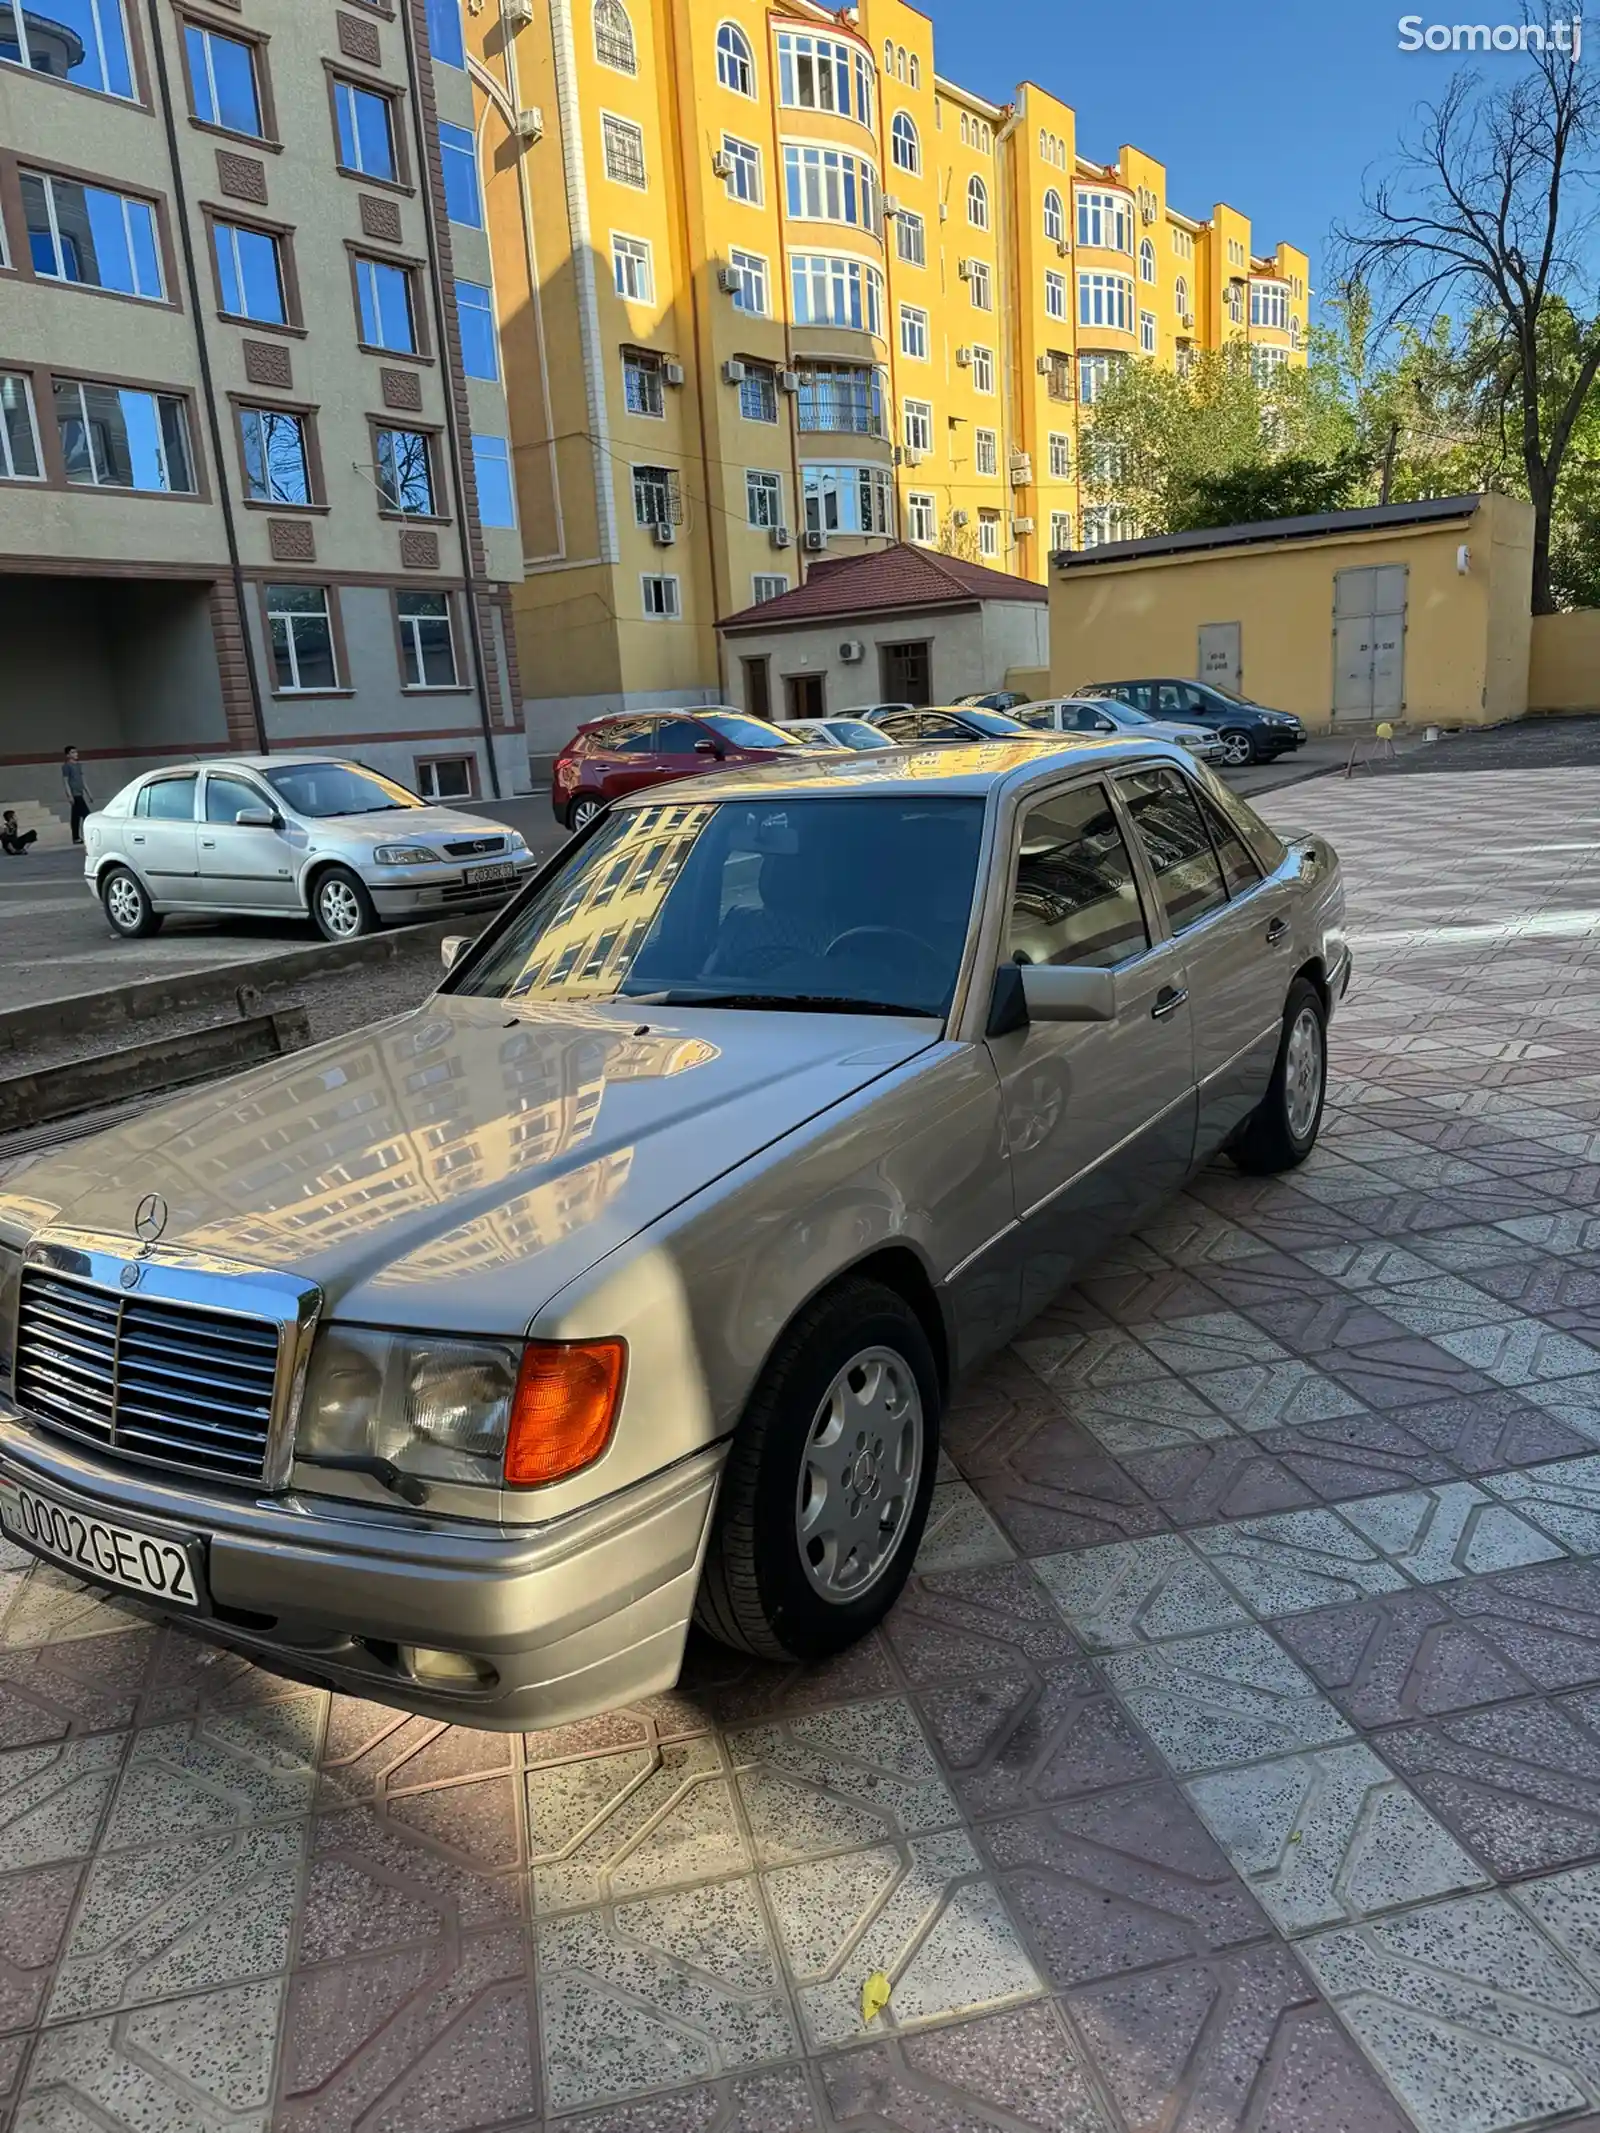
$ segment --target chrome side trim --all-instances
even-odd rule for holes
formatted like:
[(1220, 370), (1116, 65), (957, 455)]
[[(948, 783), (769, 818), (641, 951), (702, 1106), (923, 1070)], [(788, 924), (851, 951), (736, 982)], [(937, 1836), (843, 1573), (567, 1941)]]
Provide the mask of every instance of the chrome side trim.
[(1202, 1091), (1259, 1046), (1282, 1035), (1282, 1018), (1278, 1018), (1268, 1025), (1262, 1032), (1242, 1046), (1226, 1060), (1210, 1071), (1197, 1085)]
[(1020, 1226), (1019, 1219), (1013, 1218), (992, 1236), (949, 1269), (938, 1286), (944, 1287), (953, 1283), (980, 1258), (995, 1246), (1017, 1231)]
[(1083, 1166), (1020, 1214), (1018, 1224), (1027, 1222), (1065, 1192), (1095, 1171), (1164, 1120), (1175, 1110), (1194, 1101), (1196, 1088), (1191, 1083), (1181, 1094), (1105, 1150), (1091, 1162)]

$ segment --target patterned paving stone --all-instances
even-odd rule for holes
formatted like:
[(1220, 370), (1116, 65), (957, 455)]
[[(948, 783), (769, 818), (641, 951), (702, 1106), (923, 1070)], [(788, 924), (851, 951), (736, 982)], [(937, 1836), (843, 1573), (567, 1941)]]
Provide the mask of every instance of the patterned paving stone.
[[(273, 2120), (274, 2133), (356, 2133), (356, 2129), (424, 2127), (454, 2133), (489, 2125), (524, 2125), (537, 2117), (539, 2104), (526, 1952), (519, 1934), (473, 1933), (458, 1945), (370, 1957), (299, 1971), (292, 1981), (285, 2015), (280, 2098)], [(606, 2042), (597, 2032), (588, 2048), (598, 2058)]]
[(1287, 1934), (1296, 1934), (1486, 1885), (1483, 1870), (1365, 1744), (1353, 1743), (1195, 1779), (1186, 1788), (1190, 1799), (1274, 1922)]
[(303, 1687), (255, 1665), (246, 1657), (188, 1635), (170, 1624), (163, 1630), (140, 1707), (139, 1723), (146, 1726), (221, 1712), (236, 1712), (275, 1702), (290, 1702), (307, 1694)]
[(1102, 1662), (1114, 1691), (1177, 1773), (1188, 1774), (1336, 1741), (1350, 1732), (1346, 1722), (1264, 1630), (1250, 1626), (1116, 1654)]
[(990, 1823), (979, 1833), (985, 1850), (1002, 1877), (1002, 1887), (1053, 1988), (1060, 1989), (1177, 1959), (1243, 1945), (1266, 1934), (1267, 1921), (1179, 1791), (1166, 1781), (1124, 1788), (1089, 1799)]
[(1139, 1231), (1138, 1238), (1179, 1268), (1225, 1265), (1237, 1260), (1260, 1257), (1261, 1247), (1257, 1239), (1198, 1200), (1182, 1195)]
[(1329, 1510), (1309, 1510), (1197, 1530), (1191, 1537), (1196, 1547), (1256, 1615), (1290, 1615), (1366, 1595), (1401, 1589), (1407, 1581), (1379, 1552)]
[(1058, 1397), (1095, 1391), (1101, 1388), (1159, 1375), (1162, 1366), (1150, 1351), (1120, 1327), (1110, 1326), (1037, 1338), (1021, 1337), (1013, 1345), (1016, 1353)]
[(1127, 1466), (1109, 1456), (1089, 1434), (1058, 1415), (1013, 1451), (1003, 1468), (974, 1476), (976, 1487), (1023, 1555), (1036, 1555), (1162, 1531), (1169, 1522), (1138, 1486)]
[(148, 1627), (150, 1620), (134, 1603), (114, 1600), (40, 1562), (30, 1572), (0, 1620), (0, 1647), (11, 1649), (55, 1643), (78, 1637), (93, 1637), (121, 1630)]
[(31, 2027), (40, 2017), (79, 1885), (80, 1871), (76, 1865), (57, 1865), (0, 1875), (0, 2033)]
[(1182, 1537), (1170, 1534), (1037, 1559), (1034, 1568), (1081, 1642), (1091, 1651), (1111, 1651), (1248, 1620), (1247, 1615)]
[(265, 2133), (282, 1992), (282, 1981), (262, 1981), (54, 2028), (36, 2040), (14, 2133), (155, 2133)]
[(1113, 1325), (1125, 1331), (1143, 1322), (1185, 1317), (1217, 1309), (1217, 1299), (1211, 1287), (1195, 1273), (1178, 1268), (1160, 1257), (1148, 1262), (1142, 1258), (1133, 1264), (1120, 1263), (1110, 1269), (1098, 1263), (1086, 1270), (1076, 1293)]
[(487, 1876), (512, 1871), (524, 1863), (525, 1846), (519, 1819), (518, 1780), (508, 1777), (450, 1785), (389, 1796), (383, 1809), (387, 1821), (424, 1840), (446, 1856), (473, 1871)]
[(1407, 1335), (1359, 1349), (1333, 1351), (1316, 1360), (1366, 1407), (1387, 1410), (1491, 1391), (1494, 1381), (1440, 1346), (1419, 1336)]
[(917, 1554), (917, 1567), (927, 1573), (975, 1567), (1008, 1560), (1015, 1552), (979, 1497), (965, 1481), (956, 1479), (936, 1484), (931, 1499), (927, 1526)]
[(534, 1901), (538, 1909), (555, 1910), (740, 1872), (751, 1863), (735, 1809), (732, 1788), (719, 1744), (704, 1736), (681, 1743), (547, 1764), (526, 1774), (526, 1806)]
[(1519, 1516), (1548, 1534), (1576, 1554), (1592, 1555), (1600, 1553), (1600, 1457), (1587, 1456), (1531, 1468), (1527, 1471), (1484, 1477), (1483, 1486), (1500, 1500), (1515, 1507)]
[(1211, 1311), (1166, 1321), (1149, 1321), (1132, 1329), (1145, 1346), (1165, 1366), (1184, 1375), (1240, 1368), (1245, 1365), (1286, 1361), (1286, 1350), (1238, 1312)]
[(914, 1839), (907, 1845), (845, 1854), (770, 1871), (762, 1879), (792, 1975), (808, 2039), (814, 2048), (828, 2048), (863, 2033), (860, 1996), (862, 1979), (880, 1969), (891, 1979), (892, 1999), (879, 2021), (901, 2030), (964, 2012), (973, 2013), (1036, 1997), (1044, 1988), (968, 1835), (955, 1831)]
[(1302, 1952), (1317, 1981), (1423, 2133), (1497, 2132), (1600, 2103), (1600, 1993), (1587, 1974), (1503, 1892), (1459, 1898), (1303, 1942)]
[(354, 1698), (338, 1696), (331, 1699), (319, 1758), (322, 1776), (318, 1794), (326, 1804), (380, 1798), (450, 1781), (509, 1774), (516, 1766), (516, 1744), (512, 1736), (458, 1726), (447, 1726)]
[(1345, 1506), (1343, 1515), (1387, 1557), (1420, 1583), (1430, 1583), (1552, 1560), (1562, 1552), (1556, 1543), (1473, 1484), (1462, 1482), (1362, 1499)]
[(1280, 1362), (1252, 1364), (1229, 1370), (1204, 1372), (1192, 1382), (1234, 1427), (1253, 1434), (1280, 1427), (1322, 1421), (1363, 1412), (1358, 1401), (1333, 1379), (1298, 1358)]
[(1539, 1319), (1521, 1317), (1496, 1325), (1439, 1334), (1439, 1345), (1503, 1386), (1514, 1387), (1576, 1377), (1600, 1370), (1600, 1351), (1570, 1335), (1551, 1328)]
[(1322, 1501), (1338, 1504), (1358, 1495), (1386, 1493), (1410, 1484), (1428, 1485), (1457, 1478), (1457, 1468), (1410, 1425), (1417, 1409), (1400, 1409), (1377, 1413), (1361, 1411), (1322, 1422), (1267, 1430), (1255, 1439), (1259, 1447)]
[(698, 2084), (560, 2119), (560, 2126), (574, 2133), (828, 2133), (805, 2071), (798, 2066), (729, 2077), (719, 2082)]
[(1071, 1995), (1068, 2009), (1130, 2133), (1407, 2133), (1406, 2122), (1316, 1993), (1288, 1949), (1267, 1943), (1254, 1949), (1104, 1983)]
[(516, 1878), (479, 1873), (414, 1831), (391, 1822), (373, 1807), (364, 1806), (319, 1816), (313, 1824), (310, 1867), (300, 1913), (296, 1960), (308, 1964), (411, 1945), (472, 1928), (514, 1923), (521, 1914), (521, 1891)]
[(1097, 1391), (1091, 1396), (1073, 1398), (1073, 1420), (1113, 1456), (1203, 1441), (1232, 1434), (1232, 1425), (1199, 1391), (1174, 1374), (1165, 1372), (1159, 1376)]
[[(1473, 1397), (1408, 1408), (1398, 1418), (1407, 1432), (1434, 1448), (1461, 1473), (1471, 1476), (1583, 1453), (1596, 1439), (1563, 1423), (1525, 1392), (1497, 1390)], [(1443, 1476), (1418, 1476), (1424, 1480)]]
[(1600, 1856), (1600, 1702), (1591, 1691), (1587, 1696), (1500, 1704), (1385, 1733), (1378, 1742), (1385, 1757), (1410, 1785), (1502, 1880)]
[(1044, 2133), (1111, 2133), (1111, 2121), (1084, 2066), (1083, 2056), (1053, 2008), (1032, 2005), (840, 2053), (823, 2060), (821, 2070), (832, 2121), (839, 2128), (863, 2126), (894, 2133)]
[(114, 1634), (41, 1645), (0, 1654), (0, 1749), (127, 1727), (133, 1721), (159, 1635), (154, 1629), (134, 1628)]
[(1376, 1727), (1496, 1702), (1530, 1692), (1533, 1683), (1468, 1622), (1461, 1621), (1432, 1591), (1406, 1590), (1359, 1603), (1333, 1607), (1276, 1622), (1275, 1634), (1349, 1720), (1361, 1727)]
[(1524, 1395), (1562, 1427), (1583, 1438), (1587, 1446), (1600, 1443), (1600, 1371), (1527, 1384)]
[(738, 1790), (762, 1865), (775, 1865), (843, 1848), (871, 1845), (887, 1837), (921, 1835), (959, 1821), (959, 1811), (909, 1705), (899, 1698), (797, 1716), (786, 1723), (733, 1732), (727, 1749), (736, 1769)]
[(1470, 1622), (1477, 1632), (1542, 1689), (1562, 1689), (1600, 1682), (1600, 1567), (1587, 1563), (1566, 1563), (1479, 1579), (1449, 1591), (1449, 1604), (1456, 1617)]
[(1434, 1338), (1517, 1319), (1514, 1308), (1457, 1276), (1437, 1272), (1428, 1277), (1388, 1287), (1376, 1286), (1363, 1292), (1388, 1317), (1412, 1333)]
[(1309, 1490), (1287, 1469), (1264, 1452), (1256, 1439), (1232, 1436), (1216, 1442), (1128, 1457), (1123, 1464), (1138, 1486), (1176, 1526), (1189, 1526), (1301, 1507), (1313, 1501)]
[(237, 1827), (303, 1815), (311, 1804), (315, 1781), (314, 1763), (323, 1700), (312, 1695), (202, 1722), (148, 1728), (134, 1737), (103, 1841), (112, 1848), (147, 1844), (160, 1837), (198, 1830)]
[(691, 1631), (677, 1694), (695, 1710), (723, 1724), (739, 1723), (798, 1709), (820, 1708), (847, 1701), (883, 1696), (897, 1687), (881, 1636), (873, 1634), (830, 1661), (807, 1665), (772, 1663), (738, 1655)]
[(102, 1735), (54, 1745), (18, 1749), (0, 1755), (0, 1860), (9, 1869), (84, 1856), (91, 1850), (114, 1787), (126, 1744), (122, 1735)]
[(558, 2111), (648, 2092), (795, 2056), (800, 2044), (755, 1883), (742, 1878), (546, 1921), (536, 1929), (543, 2083), (551, 2108)]
[(1380, 1240), (1369, 1243), (1337, 1244), (1313, 1247), (1300, 1255), (1308, 1265), (1334, 1281), (1354, 1289), (1388, 1286), (1428, 1278), (1436, 1271), (1428, 1259), (1415, 1251)]

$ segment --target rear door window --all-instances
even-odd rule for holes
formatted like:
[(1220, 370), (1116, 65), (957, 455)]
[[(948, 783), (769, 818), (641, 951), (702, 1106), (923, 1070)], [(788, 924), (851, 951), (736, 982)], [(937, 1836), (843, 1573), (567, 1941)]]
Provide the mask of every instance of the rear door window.
[(1197, 797), (1216, 849), (1230, 898), (1247, 894), (1260, 884), (1261, 872), (1254, 856), (1229, 819), (1202, 793)]
[(142, 805), (135, 811), (148, 815), (152, 819), (191, 822), (194, 818), (197, 775), (158, 781), (144, 789), (140, 797)]
[(919, 737), (925, 740), (961, 740), (969, 737), (967, 728), (957, 720), (934, 713), (922, 713), (919, 720)]
[(1156, 769), (1129, 775), (1118, 781), (1118, 789), (1133, 818), (1136, 832), (1150, 866), (1173, 933), (1179, 933), (1223, 906), (1229, 897), (1210, 836), (1194, 793), (1176, 771)]

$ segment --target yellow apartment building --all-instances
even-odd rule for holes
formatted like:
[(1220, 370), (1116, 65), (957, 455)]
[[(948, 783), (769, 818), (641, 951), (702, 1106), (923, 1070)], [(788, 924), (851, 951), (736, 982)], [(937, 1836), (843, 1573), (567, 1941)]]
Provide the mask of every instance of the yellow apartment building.
[(811, 561), (906, 538), (1042, 581), (1052, 550), (1101, 544), (1129, 530), (1116, 503), (1082, 501), (1082, 416), (1116, 364), (1246, 341), (1262, 366), (1304, 360), (1308, 257), (1289, 245), (1259, 254), (1246, 216), (1224, 205), (1197, 219), (1170, 204), (1164, 166), (1128, 145), (1104, 165), (1080, 155), (1073, 108), (1030, 82), (1001, 108), (937, 74), (931, 21), (901, 0), (869, 0), (839, 13), (791, 0), (468, 0), (466, 18), (526, 579), (513, 594), (530, 752), (557, 748), (583, 719), (632, 708), (728, 700), (715, 621), (798, 584)]

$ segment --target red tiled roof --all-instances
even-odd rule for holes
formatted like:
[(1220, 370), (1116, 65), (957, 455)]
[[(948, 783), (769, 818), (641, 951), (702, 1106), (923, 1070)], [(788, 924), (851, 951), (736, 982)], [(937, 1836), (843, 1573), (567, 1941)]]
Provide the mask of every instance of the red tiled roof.
[(812, 564), (805, 583), (773, 599), (726, 616), (718, 626), (729, 629), (778, 626), (790, 622), (839, 619), (868, 612), (949, 605), (989, 600), (1046, 603), (1049, 593), (1043, 584), (907, 543), (897, 543), (882, 550), (850, 557), (820, 559)]

